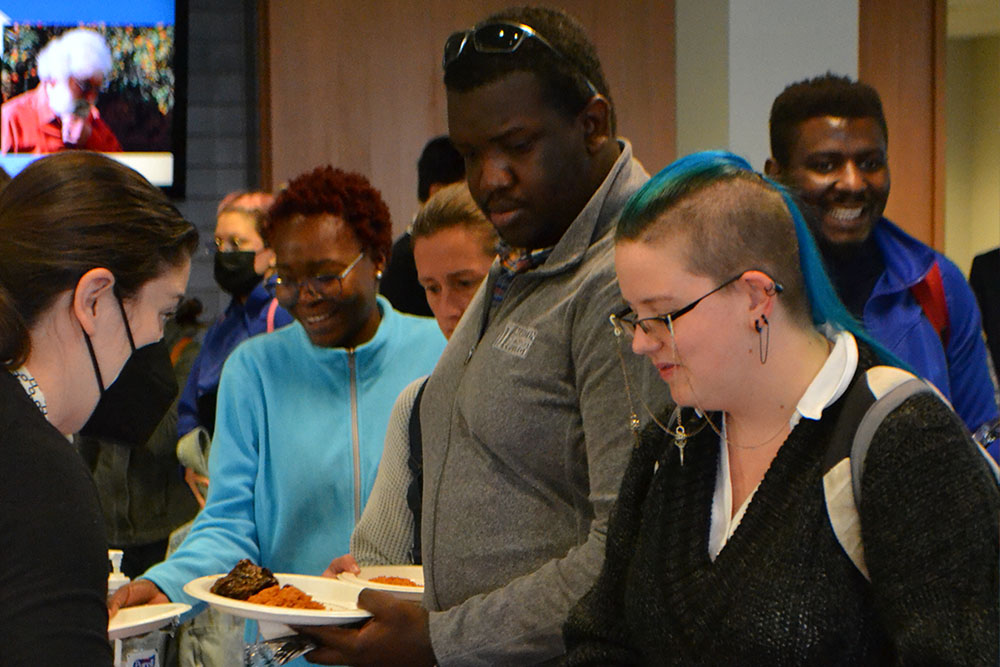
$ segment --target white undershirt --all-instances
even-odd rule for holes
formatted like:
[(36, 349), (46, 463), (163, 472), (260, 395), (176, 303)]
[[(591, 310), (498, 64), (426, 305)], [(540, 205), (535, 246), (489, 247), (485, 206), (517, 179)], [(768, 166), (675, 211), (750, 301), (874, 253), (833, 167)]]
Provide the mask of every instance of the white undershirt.
[[(823, 333), (835, 343), (824, 364), (801, 397), (788, 424), (793, 429), (802, 417), (819, 421), (824, 409), (833, 403), (845, 392), (855, 373), (858, 362), (858, 349), (853, 335), (844, 331), (836, 332), (827, 328)], [(738, 527), (760, 484), (747, 497), (739, 509), (730, 516), (732, 504), (732, 484), (725, 425), (723, 420), (722, 436), (719, 443), (720, 451), (711, 515), (709, 542), (709, 557), (714, 561)]]

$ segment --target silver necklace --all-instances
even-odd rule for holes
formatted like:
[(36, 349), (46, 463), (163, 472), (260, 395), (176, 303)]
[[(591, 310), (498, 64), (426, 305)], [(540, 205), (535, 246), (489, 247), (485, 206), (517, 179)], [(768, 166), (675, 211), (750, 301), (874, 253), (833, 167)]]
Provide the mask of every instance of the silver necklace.
[[(785, 422), (767, 439), (757, 444), (751, 445), (741, 445), (734, 442), (728, 437), (728, 429), (725, 430), (727, 434), (725, 439), (727, 444), (737, 448), (737, 449), (750, 450), (757, 449), (771, 442), (787, 428), (789, 428), (789, 423)], [(732, 417), (727, 413), (723, 413), (723, 424), (725, 428), (727, 418), (732, 421)]]

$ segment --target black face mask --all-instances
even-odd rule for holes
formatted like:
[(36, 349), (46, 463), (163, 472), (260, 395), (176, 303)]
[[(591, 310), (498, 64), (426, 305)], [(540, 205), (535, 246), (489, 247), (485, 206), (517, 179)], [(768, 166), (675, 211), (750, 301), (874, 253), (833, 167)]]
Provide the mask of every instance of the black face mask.
[(101, 396), (96, 407), (88, 421), (79, 431), (82, 435), (104, 439), (131, 446), (140, 446), (147, 442), (170, 407), (179, 390), (166, 344), (162, 341), (136, 349), (130, 327), (120, 300), (119, 304), (132, 352), (115, 381), (105, 388), (89, 336), (85, 335)]
[(244, 296), (250, 293), (260, 282), (263, 277), (255, 272), (254, 263), (256, 255), (254, 251), (219, 251), (215, 253), (214, 264), (214, 277), (216, 281), (223, 290), (235, 296)]

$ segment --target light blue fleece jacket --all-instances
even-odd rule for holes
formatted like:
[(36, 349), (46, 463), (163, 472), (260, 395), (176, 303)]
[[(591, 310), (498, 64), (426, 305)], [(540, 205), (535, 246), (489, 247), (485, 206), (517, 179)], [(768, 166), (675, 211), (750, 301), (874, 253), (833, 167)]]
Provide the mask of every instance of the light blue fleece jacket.
[(227, 572), (243, 557), (277, 572), (320, 575), (332, 558), (348, 552), (350, 534), (373, 485), (391, 409), (399, 392), (414, 379), (431, 372), (446, 342), (434, 320), (395, 312), (382, 296), (377, 300), (383, 317), (373, 339), (356, 349), (315, 347), (298, 321), (271, 333), (251, 338), (236, 348), (225, 364), (220, 383), (216, 428), (209, 460), (210, 483), (206, 507), (200, 512), (182, 546), (166, 561), (150, 569), (143, 576), (153, 581), (172, 601), (201, 605), (181, 591), (185, 583), (200, 576)]

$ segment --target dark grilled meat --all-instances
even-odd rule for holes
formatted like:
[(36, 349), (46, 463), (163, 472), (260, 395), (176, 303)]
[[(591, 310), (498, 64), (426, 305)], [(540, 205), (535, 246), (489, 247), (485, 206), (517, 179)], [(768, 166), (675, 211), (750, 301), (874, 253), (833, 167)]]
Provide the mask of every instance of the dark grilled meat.
[(217, 580), (210, 589), (212, 593), (233, 599), (244, 600), (264, 589), (279, 585), (277, 580), (269, 569), (257, 566), (248, 559), (243, 559), (226, 575)]

